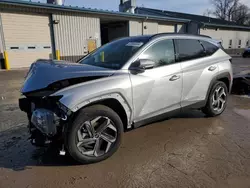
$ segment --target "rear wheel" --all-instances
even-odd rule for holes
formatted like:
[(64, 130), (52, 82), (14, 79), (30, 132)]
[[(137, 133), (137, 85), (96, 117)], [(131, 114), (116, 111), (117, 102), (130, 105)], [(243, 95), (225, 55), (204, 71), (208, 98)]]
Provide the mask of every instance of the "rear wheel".
[(123, 125), (121, 120), (119, 116), (111, 109), (105, 106), (101, 105), (95, 105), (82, 109), (78, 115), (70, 128), (68, 129), (67, 134), (66, 145), (70, 155), (76, 160), (83, 164), (89, 163), (93, 163), (98, 162), (104, 160), (112, 155), (118, 148), (121, 142), (123, 131)]
[(218, 81), (217, 81), (212, 88), (212, 89), (210, 92), (206, 105), (202, 110), (207, 116), (212, 117), (220, 115), (225, 110), (227, 103), (228, 95), (228, 91), (227, 87), (224, 82)]

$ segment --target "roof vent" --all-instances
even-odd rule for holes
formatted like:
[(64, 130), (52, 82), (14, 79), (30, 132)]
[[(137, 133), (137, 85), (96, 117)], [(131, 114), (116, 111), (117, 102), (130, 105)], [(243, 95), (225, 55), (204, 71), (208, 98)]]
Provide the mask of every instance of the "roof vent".
[(50, 4), (63, 5), (64, 4), (64, 0), (47, 0), (47, 3)]
[(135, 11), (136, 5), (136, 0), (120, 0), (119, 11), (122, 12), (126, 12), (133, 13), (134, 15)]

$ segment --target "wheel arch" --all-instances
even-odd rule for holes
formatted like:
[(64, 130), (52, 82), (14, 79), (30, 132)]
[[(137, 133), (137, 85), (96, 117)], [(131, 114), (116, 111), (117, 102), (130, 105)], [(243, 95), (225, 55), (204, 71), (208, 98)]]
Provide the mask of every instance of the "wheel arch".
[(227, 87), (229, 94), (231, 91), (231, 79), (232, 79), (230, 74), (229, 72), (226, 72), (222, 73), (213, 78), (211, 82), (210, 83), (209, 88), (206, 95), (205, 104), (207, 103), (208, 98), (213, 86), (216, 82), (217, 81), (221, 81), (225, 83)]
[(125, 130), (131, 128), (132, 126), (132, 110), (127, 101), (118, 93), (114, 93), (106, 95), (105, 95), (93, 98), (86, 101), (85, 101), (77, 106), (74, 110), (75, 113), (79, 112), (79, 110), (93, 105), (100, 104), (108, 107), (115, 111), (119, 116), (121, 119), (123, 123), (124, 127)]
[(98, 104), (106, 106), (110, 108), (115, 112), (116, 112), (121, 119), (123, 123), (124, 128), (125, 130), (129, 128), (129, 120), (127, 116), (127, 114), (124, 108), (119, 101), (113, 98), (107, 98), (107, 99), (96, 101), (92, 103), (88, 104), (90, 105), (84, 106), (85, 107), (90, 106)]

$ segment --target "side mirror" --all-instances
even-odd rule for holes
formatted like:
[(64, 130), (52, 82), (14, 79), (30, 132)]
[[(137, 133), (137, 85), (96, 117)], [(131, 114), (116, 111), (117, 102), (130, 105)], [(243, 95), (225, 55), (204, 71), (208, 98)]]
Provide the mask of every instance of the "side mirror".
[(146, 69), (150, 69), (154, 67), (155, 66), (155, 62), (151, 60), (145, 59), (142, 59), (138, 60), (132, 63), (130, 66), (129, 70), (130, 70), (135, 73), (141, 73), (145, 71)]

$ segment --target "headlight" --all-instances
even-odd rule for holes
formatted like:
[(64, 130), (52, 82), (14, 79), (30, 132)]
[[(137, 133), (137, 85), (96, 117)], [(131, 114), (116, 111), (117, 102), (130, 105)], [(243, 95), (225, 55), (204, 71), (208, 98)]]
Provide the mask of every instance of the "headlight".
[(32, 124), (43, 133), (49, 136), (52, 136), (56, 134), (57, 132), (57, 127), (59, 124), (60, 119), (56, 114), (49, 110), (40, 108), (33, 111), (31, 119)]

